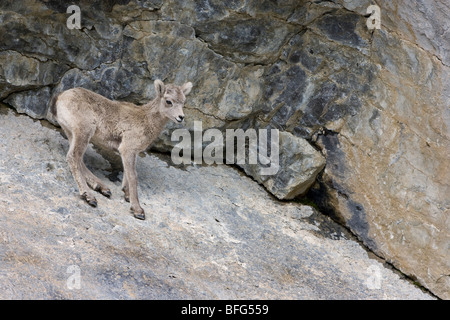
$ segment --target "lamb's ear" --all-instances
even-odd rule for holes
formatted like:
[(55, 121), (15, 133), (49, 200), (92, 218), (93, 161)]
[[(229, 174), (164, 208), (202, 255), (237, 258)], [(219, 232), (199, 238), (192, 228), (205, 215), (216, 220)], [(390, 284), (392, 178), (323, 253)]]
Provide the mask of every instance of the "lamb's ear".
[(193, 86), (194, 85), (190, 82), (188, 82), (184, 84), (181, 88), (185, 96), (189, 94), (190, 93)]
[(160, 80), (158, 79), (154, 81), (154, 84), (156, 92), (159, 97), (163, 97), (165, 90), (165, 86), (163, 82)]

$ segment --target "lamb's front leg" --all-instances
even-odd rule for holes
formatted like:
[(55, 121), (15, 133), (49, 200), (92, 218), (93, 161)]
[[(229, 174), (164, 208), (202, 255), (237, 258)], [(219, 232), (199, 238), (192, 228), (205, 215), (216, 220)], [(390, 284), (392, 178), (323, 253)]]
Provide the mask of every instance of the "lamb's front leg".
[(129, 198), (131, 205), (131, 210), (137, 219), (145, 220), (145, 213), (140, 204), (138, 199), (137, 186), (138, 182), (137, 178), (136, 167), (137, 152), (134, 151), (122, 150), (119, 149), (121, 155), (124, 168), (124, 178), (126, 180), (128, 187)]

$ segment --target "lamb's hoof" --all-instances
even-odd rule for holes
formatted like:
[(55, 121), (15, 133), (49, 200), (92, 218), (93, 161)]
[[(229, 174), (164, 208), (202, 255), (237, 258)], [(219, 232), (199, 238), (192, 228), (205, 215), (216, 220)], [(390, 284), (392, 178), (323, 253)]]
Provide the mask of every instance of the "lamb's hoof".
[(140, 220), (145, 220), (145, 213), (143, 209), (138, 210), (136, 211), (131, 208), (132, 209), (130, 209), (134, 216), (136, 218)]
[(89, 205), (93, 207), (97, 207), (97, 201), (95, 197), (91, 196), (85, 192), (85, 193), (82, 194), (81, 198), (85, 200)]
[(139, 213), (141, 214), (134, 214), (134, 217), (140, 220), (145, 220), (145, 214), (143, 213)]
[(110, 190), (108, 189), (104, 190), (100, 190), (100, 193), (104, 196), (108, 198), (111, 198), (112, 194)]
[(104, 196), (108, 198), (110, 198), (112, 195), (111, 191), (107, 188), (103, 188), (100, 186), (98, 184), (94, 190), (100, 193)]

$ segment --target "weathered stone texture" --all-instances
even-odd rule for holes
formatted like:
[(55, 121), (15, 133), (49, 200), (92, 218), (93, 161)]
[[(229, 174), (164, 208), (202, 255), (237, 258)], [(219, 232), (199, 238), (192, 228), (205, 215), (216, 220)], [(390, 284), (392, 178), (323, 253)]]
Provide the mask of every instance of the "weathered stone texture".
[[(66, 29), (67, 7), (73, 2), (25, 0), (20, 5), (15, 1), (1, 1), (0, 10), (0, 99), (34, 118), (45, 118), (48, 101), (57, 93), (75, 86), (83, 86), (110, 98), (143, 103), (153, 96), (153, 80), (157, 78), (176, 83), (192, 81), (195, 86), (186, 106), (187, 127), (193, 130), (193, 120), (203, 120), (203, 128), (277, 128), (282, 135), (281, 166), (278, 176), (264, 177), (259, 174), (261, 168), (248, 166), (242, 168), (279, 198), (291, 198), (305, 193), (319, 174), (318, 181), (308, 193), (323, 209), (347, 225), (367, 246), (444, 299), (450, 297), (449, 187), (450, 65), (450, 11), (448, 1), (380, 1), (382, 26), (380, 30), (370, 31), (366, 26), (368, 0), (302, 1), (213, 0), (171, 1), (78, 1), (82, 11), (82, 30)], [(166, 151), (171, 148), (170, 134), (177, 126), (173, 125), (166, 130), (154, 147)], [(307, 166), (303, 160), (310, 156), (315, 162)], [(325, 156), (327, 165), (321, 173)]]
[(435, 299), (374, 258), (343, 228), (323, 218), (311, 207), (294, 203), (278, 202), (253, 180), (228, 166), (202, 166), (177, 168), (170, 164), (170, 157), (143, 156), (138, 159), (139, 189), (142, 204), (147, 208), (147, 221), (137, 220), (129, 211), (129, 204), (123, 200), (120, 181), (110, 182), (107, 177), (111, 169), (110, 164), (89, 145), (86, 155), (86, 163), (112, 190), (111, 200), (100, 196), (97, 208), (88, 207), (79, 197), (75, 182), (65, 161), (68, 142), (58, 131), (0, 105), (0, 299), (279, 299)]

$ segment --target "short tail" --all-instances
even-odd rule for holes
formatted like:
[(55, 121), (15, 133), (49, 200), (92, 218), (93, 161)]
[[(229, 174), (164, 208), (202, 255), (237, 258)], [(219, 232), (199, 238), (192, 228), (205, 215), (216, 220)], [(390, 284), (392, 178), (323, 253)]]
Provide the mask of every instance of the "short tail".
[(58, 93), (58, 95), (54, 95), (51, 100), (50, 103), (49, 107), (50, 113), (56, 120), (57, 116), (57, 110), (56, 105), (59, 95)]

